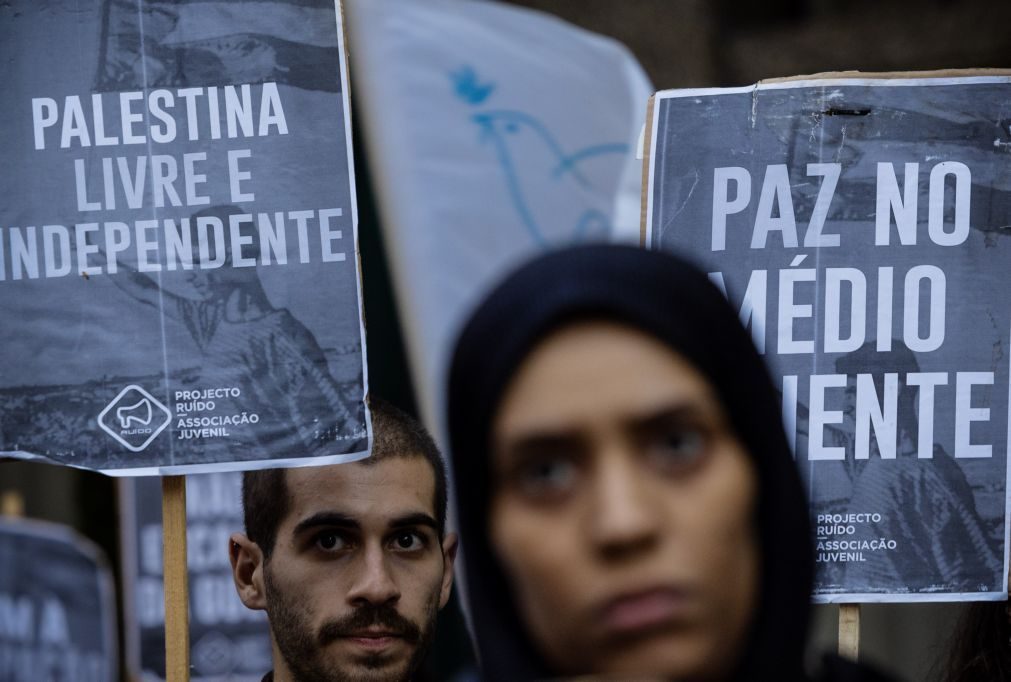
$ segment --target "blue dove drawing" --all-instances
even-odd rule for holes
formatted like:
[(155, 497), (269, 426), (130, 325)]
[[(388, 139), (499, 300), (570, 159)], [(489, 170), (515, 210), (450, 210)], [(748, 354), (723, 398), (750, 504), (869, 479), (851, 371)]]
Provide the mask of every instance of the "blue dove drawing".
[(482, 104), (492, 93), (496, 86), (492, 83), (482, 83), (473, 67), (469, 66), (464, 66), (449, 76), (453, 83), (456, 96), (468, 103), (474, 105)]
[(543, 248), (556, 242), (573, 241), (606, 236), (611, 230), (610, 216), (613, 202), (613, 191), (622, 167), (622, 158), (630, 152), (627, 144), (602, 144), (589, 146), (572, 152), (565, 151), (548, 129), (535, 117), (517, 110), (495, 110), (472, 114), (472, 120), (480, 127), (482, 141), (493, 145), (511, 199), (522, 222), (535, 242)]

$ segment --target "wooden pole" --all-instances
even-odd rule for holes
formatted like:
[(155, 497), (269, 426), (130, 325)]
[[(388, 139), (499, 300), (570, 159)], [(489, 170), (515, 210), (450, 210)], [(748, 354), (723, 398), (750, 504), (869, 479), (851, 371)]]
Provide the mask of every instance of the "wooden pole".
[(187, 548), (186, 529), (186, 476), (167, 476), (162, 478), (163, 567), (165, 612), (166, 682), (189, 682), (190, 654), (188, 620), (189, 607), (188, 596)]
[(12, 517), (24, 517), (24, 499), (20, 492), (13, 490), (5, 490), (0, 495), (0, 515)]
[(838, 651), (839, 655), (854, 661), (858, 660), (860, 631), (860, 604), (839, 604), (839, 620)]
[(647, 246), (646, 239), (648, 199), (651, 188), (649, 184), (653, 118), (655, 95), (651, 95), (648, 101), (643, 139), (643, 149), (641, 193), (640, 216), (640, 246)]

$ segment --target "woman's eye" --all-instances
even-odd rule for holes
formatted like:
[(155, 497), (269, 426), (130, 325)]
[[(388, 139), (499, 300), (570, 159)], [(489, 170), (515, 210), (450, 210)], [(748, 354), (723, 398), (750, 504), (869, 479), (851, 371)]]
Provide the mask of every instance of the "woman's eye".
[(652, 460), (662, 471), (678, 470), (697, 461), (705, 453), (706, 439), (702, 431), (698, 429), (677, 429), (664, 432), (657, 435), (649, 450)]
[(395, 536), (392, 541), (393, 548), (403, 551), (412, 551), (422, 549), (425, 545), (423, 540), (416, 532), (405, 532)]
[(325, 532), (318, 535), (315, 542), (316, 546), (320, 549), (329, 552), (336, 551), (344, 548), (346, 544), (341, 536), (335, 532)]
[(546, 497), (564, 494), (574, 486), (578, 473), (577, 467), (574, 462), (561, 458), (547, 458), (529, 462), (519, 470), (518, 480), (521, 489), (525, 494), (535, 497)]

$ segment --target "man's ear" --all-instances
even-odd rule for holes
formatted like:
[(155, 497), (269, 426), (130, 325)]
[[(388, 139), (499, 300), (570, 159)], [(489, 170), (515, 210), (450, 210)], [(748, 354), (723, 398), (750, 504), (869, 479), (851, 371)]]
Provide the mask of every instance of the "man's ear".
[(449, 599), (451, 592), (454, 574), (454, 565), (458, 547), (458, 535), (455, 533), (447, 533), (444, 537), (441, 544), (442, 548), (444, 563), (439, 606), (440, 609), (444, 607)]
[(233, 533), (229, 540), (229, 556), (235, 586), (240, 599), (247, 608), (254, 610), (266, 610), (266, 597), (263, 577), (264, 563), (263, 554), (259, 546), (242, 533)]

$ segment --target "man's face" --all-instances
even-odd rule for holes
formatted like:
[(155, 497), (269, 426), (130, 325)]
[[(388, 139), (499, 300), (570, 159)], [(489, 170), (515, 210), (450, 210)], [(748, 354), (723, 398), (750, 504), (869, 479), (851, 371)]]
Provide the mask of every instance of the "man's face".
[(759, 553), (753, 523), (757, 481), (751, 461), (729, 427), (721, 405), (707, 380), (685, 359), (651, 337), (627, 327), (602, 321), (568, 326), (546, 338), (526, 358), (508, 387), (493, 423), (493, 488), (489, 529), (494, 550), (502, 562), (531, 638), (559, 674), (601, 674), (619, 679), (718, 680), (729, 675), (742, 651), (757, 600)]
[(440, 542), (433, 505), (435, 480), (430, 464), (420, 457), (392, 457), (371, 465), (353, 464), (286, 470), (286, 481), (292, 509), (279, 526), (273, 553), (262, 569), (266, 605), (277, 650), (275, 678), (281, 682), (283, 667), (294, 682), (408, 680), (418, 666), (432, 636), (436, 615), (450, 595), (455, 535)]

